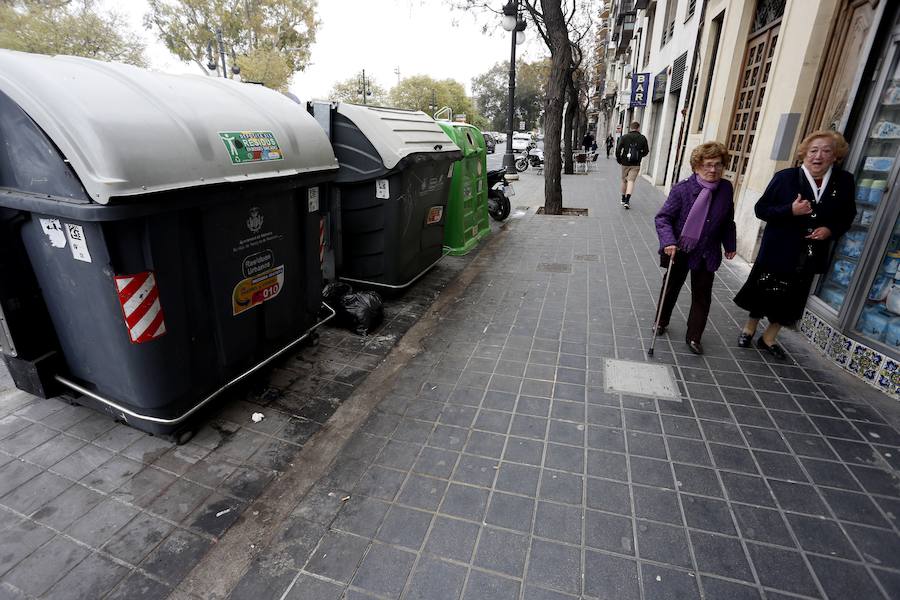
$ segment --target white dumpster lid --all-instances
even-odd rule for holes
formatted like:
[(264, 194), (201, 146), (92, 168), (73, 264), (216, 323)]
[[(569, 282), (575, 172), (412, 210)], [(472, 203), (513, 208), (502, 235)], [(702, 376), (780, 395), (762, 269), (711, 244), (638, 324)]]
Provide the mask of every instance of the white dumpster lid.
[(419, 153), (444, 153), (459, 152), (459, 149), (434, 120), (425, 113), (394, 108), (355, 105), (342, 102), (338, 104), (337, 112), (351, 120), (369, 140), (378, 152), (386, 168), (390, 169), (407, 156)]
[(0, 50), (0, 90), (14, 100), (43, 130), (68, 160), (94, 202), (106, 205), (111, 197), (128, 197), (201, 185), (280, 177), (338, 169), (338, 163), (324, 131), (302, 107), (280, 93), (255, 85), (199, 75), (169, 75), (126, 65), (67, 56), (48, 56)]

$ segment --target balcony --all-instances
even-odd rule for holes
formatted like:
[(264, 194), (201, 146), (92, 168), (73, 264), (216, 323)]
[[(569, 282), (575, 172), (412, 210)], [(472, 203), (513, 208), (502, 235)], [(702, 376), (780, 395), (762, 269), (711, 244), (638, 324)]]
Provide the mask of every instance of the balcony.
[(635, 0), (623, 0), (617, 7), (613, 37), (617, 47), (617, 52), (624, 51), (630, 42), (633, 36), (635, 26), (636, 16)]

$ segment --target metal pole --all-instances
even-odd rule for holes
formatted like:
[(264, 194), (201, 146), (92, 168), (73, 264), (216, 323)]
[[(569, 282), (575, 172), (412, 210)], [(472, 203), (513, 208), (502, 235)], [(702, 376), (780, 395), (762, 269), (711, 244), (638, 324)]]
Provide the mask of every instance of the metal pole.
[(222, 77), (227, 77), (227, 71), (225, 59), (225, 53), (222, 32), (221, 28), (217, 26), (216, 32), (216, 36), (221, 63), (222, 69)]
[[(511, 47), (509, 77), (509, 88), (506, 150), (503, 160), (503, 165), (506, 170), (506, 175), (507, 179), (518, 180), (518, 174), (515, 168), (515, 159), (513, 151), (513, 145), (515, 84), (516, 68), (515, 64), (516, 52), (516, 30), (514, 27), (511, 37)], [(515, 6), (518, 8), (518, 1)]]
[(363, 104), (366, 105), (367, 103), (366, 99), (367, 91), (366, 87), (367, 85), (365, 71), (363, 68), (362, 73), (362, 94)]

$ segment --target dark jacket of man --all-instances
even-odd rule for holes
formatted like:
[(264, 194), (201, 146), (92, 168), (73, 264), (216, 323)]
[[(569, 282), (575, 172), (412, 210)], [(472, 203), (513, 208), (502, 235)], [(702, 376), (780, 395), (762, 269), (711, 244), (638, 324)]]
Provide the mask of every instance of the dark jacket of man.
[[(643, 157), (649, 153), (649, 148), (647, 138), (638, 131), (630, 131), (620, 137), (616, 149), (616, 159), (619, 164), (625, 166), (639, 166)], [(629, 161), (626, 158), (628, 149), (632, 144), (638, 148), (639, 154), (639, 158)]]
[[(721, 264), (723, 247), (726, 252), (736, 252), (736, 228), (734, 220), (733, 187), (728, 180), (722, 179), (712, 196), (706, 220), (697, 245), (692, 252), (688, 254), (688, 265), (691, 270), (701, 269), (712, 272), (716, 271)], [(655, 223), (660, 245), (660, 254), (668, 245), (677, 245), (690, 211), (702, 188), (696, 180), (698, 176), (695, 174), (673, 186), (667, 199), (655, 218)]]
[[(834, 164), (829, 180), (818, 205), (813, 205), (814, 216), (793, 216), (792, 204), (798, 195), (812, 203), (815, 195), (800, 167), (788, 168), (776, 173), (755, 206), (756, 216), (767, 223), (756, 262), (765, 272), (780, 273), (796, 273), (810, 244), (813, 249), (813, 256), (803, 265), (806, 272), (824, 273), (828, 266), (830, 245), (838, 240), (851, 226), (856, 214), (854, 177)], [(831, 237), (827, 240), (805, 240), (807, 234), (821, 225), (831, 229)]]

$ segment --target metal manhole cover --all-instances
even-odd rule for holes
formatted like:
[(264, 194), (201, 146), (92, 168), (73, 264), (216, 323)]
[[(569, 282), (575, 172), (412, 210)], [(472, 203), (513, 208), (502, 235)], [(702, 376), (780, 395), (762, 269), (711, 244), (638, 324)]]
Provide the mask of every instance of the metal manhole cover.
[(539, 263), (537, 266), (537, 272), (563, 273), (571, 273), (571, 264), (561, 263)]
[(585, 262), (598, 262), (600, 256), (596, 255), (575, 255), (575, 260)]
[(633, 395), (672, 399), (681, 399), (671, 368), (665, 365), (659, 365), (642, 362), (629, 361), (614, 359), (605, 359), (605, 383), (606, 391)]

